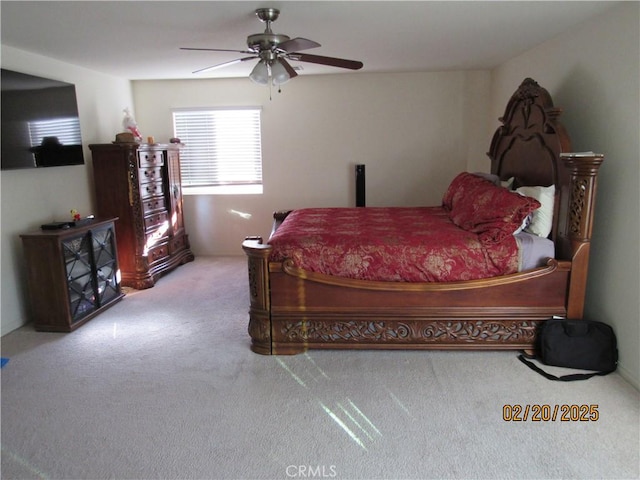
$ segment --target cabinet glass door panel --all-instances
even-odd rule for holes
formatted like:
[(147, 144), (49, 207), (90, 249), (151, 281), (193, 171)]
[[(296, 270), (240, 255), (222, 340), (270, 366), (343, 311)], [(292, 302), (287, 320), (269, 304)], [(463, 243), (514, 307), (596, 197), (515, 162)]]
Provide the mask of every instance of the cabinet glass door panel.
[(93, 280), (91, 274), (78, 278), (73, 281), (68, 283), (69, 289), (69, 297), (72, 320), (75, 321), (82, 319), (86, 315), (94, 311), (97, 307), (96, 298), (94, 293)]
[(91, 241), (89, 233), (82, 236), (66, 240), (62, 242), (64, 260), (67, 277), (67, 282), (69, 297), (69, 301), (71, 316), (74, 322), (82, 318), (96, 309), (98, 305), (94, 285), (94, 278), (92, 270), (91, 247)]
[(112, 229), (107, 228), (100, 230), (95, 230), (92, 232), (93, 242), (93, 251), (95, 264), (97, 268), (108, 265), (113, 265), (115, 261), (116, 249), (113, 239), (113, 233)]
[(96, 269), (96, 277), (97, 293), (99, 306), (120, 295), (120, 288), (117, 276), (116, 245), (114, 240), (113, 229), (109, 228), (92, 231), (92, 239), (93, 253)]
[(112, 266), (104, 266), (101, 268), (97, 269), (97, 286), (98, 298), (101, 306), (110, 300), (120, 295), (120, 288), (117, 277), (117, 270)]
[(74, 279), (91, 273), (92, 267), (90, 253), (90, 243), (89, 234), (84, 234), (86, 235), (63, 241), (63, 250), (64, 262), (66, 267), (67, 277), (68, 281), (73, 281)]

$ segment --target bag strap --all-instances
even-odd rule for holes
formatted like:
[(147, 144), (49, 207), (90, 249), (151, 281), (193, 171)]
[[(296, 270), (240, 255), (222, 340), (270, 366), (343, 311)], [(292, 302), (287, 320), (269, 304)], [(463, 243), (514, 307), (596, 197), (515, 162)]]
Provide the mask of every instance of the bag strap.
[[(518, 358), (522, 362), (530, 368), (540, 374), (546, 378), (550, 380), (563, 381), (568, 381), (585, 380), (597, 375), (603, 376), (613, 372), (611, 371), (603, 371), (585, 374), (572, 374), (559, 377), (553, 375), (543, 370), (533, 363), (527, 360), (524, 354), (520, 354)], [(531, 356), (527, 356), (530, 358), (536, 358)]]

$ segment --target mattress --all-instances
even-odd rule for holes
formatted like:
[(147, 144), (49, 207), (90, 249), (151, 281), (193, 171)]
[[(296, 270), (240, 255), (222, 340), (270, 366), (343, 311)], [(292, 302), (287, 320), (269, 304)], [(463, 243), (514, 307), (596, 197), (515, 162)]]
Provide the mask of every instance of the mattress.
[(555, 252), (555, 246), (553, 241), (548, 238), (541, 237), (527, 232), (521, 232), (514, 235), (518, 244), (518, 248), (520, 257), (518, 271), (524, 271), (544, 266), (549, 258), (554, 258)]

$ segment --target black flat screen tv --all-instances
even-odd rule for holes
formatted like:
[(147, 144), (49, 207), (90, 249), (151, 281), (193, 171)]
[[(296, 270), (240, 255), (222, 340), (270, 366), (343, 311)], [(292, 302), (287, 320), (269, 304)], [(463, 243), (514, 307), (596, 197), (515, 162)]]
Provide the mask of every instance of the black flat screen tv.
[(1, 91), (1, 138), (1, 166), (2, 170), (60, 166), (84, 164), (84, 160), (75, 85), (68, 83), (4, 69), (1, 69), (0, 87)]

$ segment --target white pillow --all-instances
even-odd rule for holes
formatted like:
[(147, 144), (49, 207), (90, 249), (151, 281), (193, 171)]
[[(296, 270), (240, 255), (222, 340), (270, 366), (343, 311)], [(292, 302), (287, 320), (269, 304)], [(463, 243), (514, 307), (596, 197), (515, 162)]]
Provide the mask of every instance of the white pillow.
[(514, 177), (511, 177), (505, 181), (501, 181), (500, 184), (500, 186), (509, 190), (511, 190), (513, 186), (515, 179)]
[(541, 203), (541, 207), (533, 212), (530, 224), (525, 229), (525, 231), (546, 238), (550, 234), (553, 223), (553, 215), (555, 199), (555, 185), (548, 186), (550, 187), (534, 186), (526, 186), (515, 189), (519, 194), (534, 198)]

